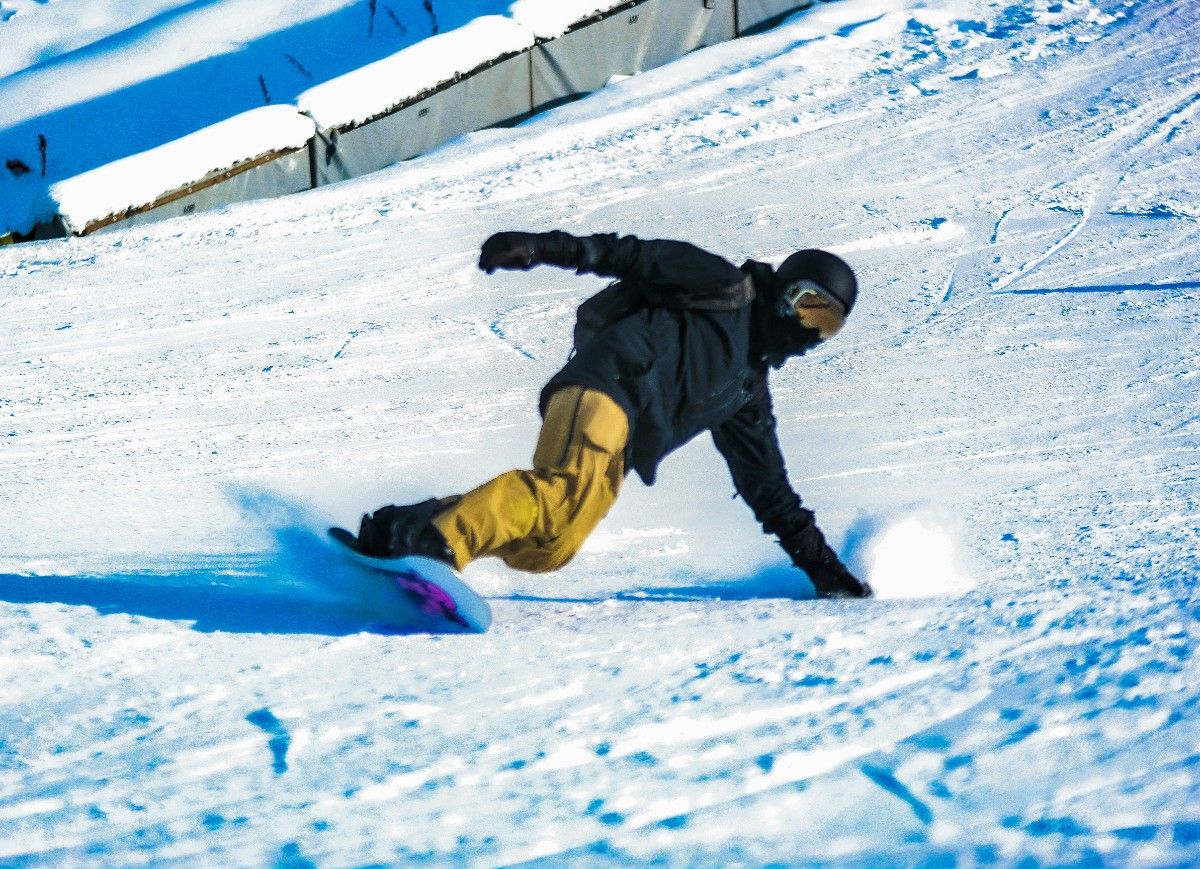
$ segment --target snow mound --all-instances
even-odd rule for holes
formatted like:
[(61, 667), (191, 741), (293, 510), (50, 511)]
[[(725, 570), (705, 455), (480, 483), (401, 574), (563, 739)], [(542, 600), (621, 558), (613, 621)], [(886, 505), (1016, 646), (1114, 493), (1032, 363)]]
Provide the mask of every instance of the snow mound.
[(153, 149), (118, 160), (53, 184), (49, 191), (64, 221), (77, 231), (92, 222), (128, 208), (152, 203), (161, 195), (263, 155), (303, 148), (315, 132), (314, 122), (288, 106), (267, 106), (249, 111)]
[(507, 18), (487, 14), (454, 31), (430, 37), (404, 50), (303, 92), (297, 99), (299, 109), (310, 116), (324, 129), (363, 122), (401, 102), (438, 86), (503, 55), (517, 53), (533, 45), (535, 38), (527, 28)]

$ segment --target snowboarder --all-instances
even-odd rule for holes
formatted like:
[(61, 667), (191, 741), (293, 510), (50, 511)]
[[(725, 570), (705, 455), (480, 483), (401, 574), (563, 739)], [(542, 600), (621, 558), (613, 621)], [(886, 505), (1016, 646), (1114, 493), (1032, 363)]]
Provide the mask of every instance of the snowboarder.
[(658, 465), (665, 456), (707, 429), (728, 464), (736, 490), (752, 509), (766, 534), (774, 535), (795, 566), (805, 571), (821, 597), (869, 597), (873, 591), (842, 564), (789, 482), (776, 432), (767, 372), (836, 334), (855, 303), (858, 283), (849, 265), (831, 253), (810, 248), (791, 255), (777, 269), (752, 259), (740, 267), (686, 242), (600, 235), (579, 237), (559, 232), (500, 232), (482, 245), (479, 267), (490, 275), (498, 269), (527, 270), (542, 263), (618, 280), (579, 306), (572, 357), (541, 391), (542, 427), (530, 470), (511, 470), (465, 494), (403, 506), (387, 505), (362, 518), (356, 545), (363, 553), (381, 557), (419, 555), (436, 558), (458, 570), (477, 558), (496, 555), (518, 571), (545, 572), (565, 566), (613, 504), (627, 471), (634, 469), (647, 485), (653, 485)]

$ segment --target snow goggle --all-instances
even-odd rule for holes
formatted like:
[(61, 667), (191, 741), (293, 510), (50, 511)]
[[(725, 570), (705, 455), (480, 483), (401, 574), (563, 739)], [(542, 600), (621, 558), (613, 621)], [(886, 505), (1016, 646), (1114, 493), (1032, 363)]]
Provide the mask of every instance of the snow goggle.
[(782, 293), (780, 301), (780, 313), (786, 315), (796, 315), (796, 306), (807, 296), (814, 296), (822, 300), (833, 304), (841, 314), (845, 316), (845, 306), (822, 286), (809, 279), (804, 279), (787, 284)]

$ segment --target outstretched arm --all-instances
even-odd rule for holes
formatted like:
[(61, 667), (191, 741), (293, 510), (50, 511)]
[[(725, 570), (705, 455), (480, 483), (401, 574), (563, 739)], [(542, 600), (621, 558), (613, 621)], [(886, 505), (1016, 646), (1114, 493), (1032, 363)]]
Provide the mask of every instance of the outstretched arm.
[(539, 264), (548, 264), (606, 277), (619, 278), (669, 294), (673, 289), (703, 294), (718, 292), (743, 280), (745, 273), (724, 258), (686, 242), (667, 240), (641, 240), (636, 237), (605, 234), (577, 237), (561, 231), (543, 233), (503, 232), (491, 236), (482, 246), (479, 267), (490, 274), (499, 269), (528, 269)]
[(712, 431), (715, 444), (727, 462), (737, 490), (751, 508), (766, 533), (777, 537), (781, 546), (796, 566), (808, 574), (819, 595), (835, 597), (868, 597), (872, 594), (870, 587), (850, 573), (827, 543), (815, 520), (813, 512), (803, 507), (788, 479), (776, 432), (776, 423), (765, 379), (752, 400), (730, 419)]

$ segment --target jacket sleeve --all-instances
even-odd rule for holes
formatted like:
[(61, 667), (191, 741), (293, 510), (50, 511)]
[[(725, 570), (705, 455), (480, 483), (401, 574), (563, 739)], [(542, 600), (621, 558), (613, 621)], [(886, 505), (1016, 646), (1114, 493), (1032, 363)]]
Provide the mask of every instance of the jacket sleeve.
[(619, 237), (613, 233), (578, 237), (562, 232), (540, 234), (538, 246), (542, 261), (565, 268), (574, 268), (580, 274), (588, 273), (620, 279), (666, 295), (681, 291), (703, 294), (714, 293), (745, 280), (745, 273), (724, 258), (686, 242), (667, 240), (641, 240), (634, 236)]
[(778, 537), (780, 544), (797, 566), (822, 563), (830, 559), (837, 560), (816, 524), (814, 514), (802, 506), (800, 498), (790, 484), (776, 431), (776, 423), (765, 374), (751, 400), (732, 417), (712, 430), (714, 442), (727, 463), (737, 491), (748, 504), (765, 532)]

